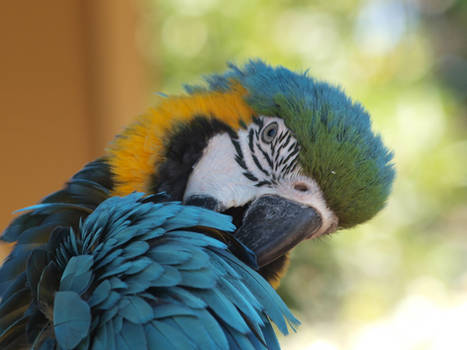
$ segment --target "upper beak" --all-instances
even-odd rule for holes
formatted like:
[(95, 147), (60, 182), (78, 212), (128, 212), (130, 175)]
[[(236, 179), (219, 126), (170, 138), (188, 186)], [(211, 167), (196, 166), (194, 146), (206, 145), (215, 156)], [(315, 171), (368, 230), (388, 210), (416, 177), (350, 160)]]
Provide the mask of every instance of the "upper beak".
[(236, 231), (235, 236), (256, 254), (258, 266), (262, 267), (272, 262), (287, 252), (303, 240), (310, 237), (319, 230), (322, 224), (322, 220), (320, 215), (315, 209), (287, 199), (274, 195), (265, 195), (253, 201), (244, 215), (241, 227)]
[[(303, 240), (310, 237), (319, 230), (322, 224), (322, 220), (320, 215), (316, 210), (312, 208), (276, 195), (264, 195), (251, 203), (244, 215), (242, 220), (242, 224), (234, 234), (235, 238), (255, 253), (257, 260), (257, 264), (259, 268), (269, 264), (287, 252)], [(210, 196), (200, 195), (189, 197), (184, 204), (199, 206), (218, 211), (222, 210), (218, 201)]]

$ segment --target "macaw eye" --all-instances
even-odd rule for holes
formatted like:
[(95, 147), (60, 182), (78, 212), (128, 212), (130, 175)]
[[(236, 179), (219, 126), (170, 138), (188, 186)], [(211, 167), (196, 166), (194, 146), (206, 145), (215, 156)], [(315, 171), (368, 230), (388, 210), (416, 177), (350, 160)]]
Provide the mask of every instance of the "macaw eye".
[(271, 143), (276, 135), (277, 133), (278, 128), (278, 124), (275, 122), (273, 122), (269, 124), (263, 129), (261, 136), (262, 141), (266, 143)]

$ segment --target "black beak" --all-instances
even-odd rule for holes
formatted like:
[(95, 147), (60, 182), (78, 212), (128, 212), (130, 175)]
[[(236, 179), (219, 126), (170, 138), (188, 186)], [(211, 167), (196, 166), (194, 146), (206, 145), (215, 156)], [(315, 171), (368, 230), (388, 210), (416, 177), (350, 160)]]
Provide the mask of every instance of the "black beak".
[[(264, 195), (251, 203), (243, 216), (241, 225), (234, 234), (235, 239), (236, 239), (256, 254), (256, 261), (259, 268), (269, 264), (287, 252), (303, 240), (312, 236), (322, 225), (322, 220), (320, 215), (316, 210), (312, 208), (276, 195)], [(220, 204), (217, 200), (209, 196), (201, 195), (196, 195), (186, 199), (185, 204), (198, 206), (217, 211), (222, 211)]]
[(309, 237), (321, 227), (322, 221), (320, 214), (314, 209), (275, 195), (265, 195), (252, 202), (244, 215), (241, 227), (235, 232), (235, 237), (248, 247), (256, 254), (258, 266), (262, 267), (272, 262), (287, 252), (303, 240)]

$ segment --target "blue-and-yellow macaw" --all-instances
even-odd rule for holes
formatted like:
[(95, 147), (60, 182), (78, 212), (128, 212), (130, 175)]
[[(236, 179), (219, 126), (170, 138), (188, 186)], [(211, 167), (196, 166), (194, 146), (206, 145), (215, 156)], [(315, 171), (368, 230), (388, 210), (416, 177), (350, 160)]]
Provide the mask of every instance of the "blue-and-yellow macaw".
[[(64, 319), (73, 334), (72, 318), (60, 306), (79, 302), (78, 298), (92, 309), (91, 329), (95, 331), (102, 321), (112, 319), (112, 335), (118, 330), (132, 337), (125, 342), (140, 339), (141, 328), (124, 331), (122, 318), (112, 318), (119, 309), (111, 308), (96, 317), (90, 301), (96, 290), (81, 290), (79, 285), (98, 275), (91, 266), (95, 258), (69, 258), (71, 278), (66, 273), (68, 268), (60, 254), (71, 257), (67, 248), (84, 256), (91, 255), (79, 249), (67, 233), (71, 229), (84, 242), (98, 240), (98, 232), (104, 232), (112, 214), (105, 202), (106, 211), (94, 209), (102, 202), (111, 197), (128, 195), (136, 191), (148, 194), (166, 193), (170, 200), (181, 201), (185, 205), (202, 207), (231, 216), (236, 228), (231, 234), (221, 234), (231, 252), (248, 263), (249, 250), (257, 261), (249, 264), (275, 287), (286, 268), (290, 249), (303, 240), (331, 233), (338, 229), (351, 227), (370, 219), (383, 207), (391, 189), (394, 173), (391, 161), (392, 155), (372, 130), (369, 116), (360, 104), (350, 100), (339, 88), (281, 67), (271, 67), (258, 60), (251, 61), (241, 68), (231, 65), (227, 73), (206, 77), (207, 86), (186, 86), (187, 94), (163, 97), (158, 105), (141, 116), (113, 141), (105, 156), (89, 164), (72, 178), (65, 188), (45, 198), (42, 203), (16, 219), (3, 234), (3, 240), (18, 243), (0, 271), (0, 291), (4, 298), (0, 315), (5, 314), (6, 300), (26, 289), (37, 299), (41, 289), (30, 288), (48, 282), (51, 272), (45, 273), (50, 263), (42, 270), (40, 281), (30, 270), (39, 265), (34, 258), (45, 262), (58, 258), (64, 270), (60, 281), (50, 279), (58, 291), (52, 304), (35, 303), (43, 318), (54, 326), (45, 332), (55, 331)], [(28, 344), (48, 336), (35, 329), (30, 306), (23, 306), (15, 316), (0, 318), (4, 341), (15, 329), (10, 322), (22, 322)], [(127, 274), (131, 264), (118, 260), (115, 254), (107, 257), (112, 268), (104, 274)], [(55, 249), (58, 236), (68, 240), (54, 258), (52, 253), (30, 253), (35, 249), (52, 245)], [(255, 318), (256, 324), (248, 321), (247, 325), (261, 345), (265, 344), (258, 327), (261, 321)], [(159, 299), (164, 292), (151, 286), (142, 298)], [(109, 236), (110, 246), (127, 245), (125, 230), (116, 239)], [(99, 341), (94, 332), (91, 338), (80, 329), (81, 340), (91, 347)], [(271, 307), (262, 307), (275, 323), (279, 318), (270, 316)], [(132, 308), (150, 310), (138, 301)], [(153, 262), (155, 254), (139, 253)], [(243, 307), (230, 300), (244, 317)], [(206, 275), (221, 272), (210, 267)], [(294, 320), (286, 311), (280, 311), (287, 319)], [(90, 220), (94, 229), (83, 229)], [(210, 229), (218, 229), (217, 223), (211, 222)], [(186, 306), (197, 310), (186, 298)], [(183, 222), (182, 210), (176, 219)], [(223, 326), (226, 321), (213, 316)], [(195, 247), (200, 238), (196, 238), (191, 240)], [(115, 289), (110, 280), (109, 294)], [(188, 232), (182, 237), (190, 241)]]

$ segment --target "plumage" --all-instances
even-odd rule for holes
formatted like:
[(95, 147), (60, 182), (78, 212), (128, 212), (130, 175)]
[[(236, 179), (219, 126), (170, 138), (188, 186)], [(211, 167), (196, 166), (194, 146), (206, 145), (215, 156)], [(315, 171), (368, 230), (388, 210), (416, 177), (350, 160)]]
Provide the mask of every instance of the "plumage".
[(47, 243), (55, 229), (59, 227), (70, 227), (76, 229), (79, 223), (80, 219), (84, 218), (92, 212), (98, 204), (108, 197), (113, 184), (109, 166), (101, 159), (90, 163), (72, 178), (65, 188), (46, 197), (35, 209), (18, 217), (7, 227), (2, 236), (2, 240), (9, 242), (17, 242), (12, 253), (8, 257), (1, 267), (0, 280), (0, 297), (5, 290), (25, 268), (30, 251)]
[[(65, 349), (108, 349), (113, 348), (162, 349), (164, 344), (176, 349), (192, 348), (197, 349), (224, 349), (235, 348), (234, 344), (241, 344), (242, 348), (261, 349), (278, 349), (277, 341), (268, 328), (272, 320), (283, 333), (299, 324), (272, 288), (262, 277), (231, 253), (225, 243), (202, 233), (203, 227), (230, 232), (234, 230), (230, 217), (200, 207), (187, 207), (177, 202), (153, 203), (151, 197), (136, 193), (125, 197), (114, 197), (105, 201), (74, 229), (67, 230), (45, 247), (35, 249), (28, 260), (25, 279), (22, 274), (18, 279), (25, 287), (7, 291), (0, 306), (0, 345), (2, 349), (9, 344), (12, 330), (22, 335), (22, 342), (29, 345), (17, 348), (50, 346)], [(53, 275), (48, 274), (52, 265)], [(50, 276), (57, 283), (50, 283)]]
[[(54, 349), (57, 340), (61, 348), (154, 348), (155, 344), (162, 348), (210, 348), (250, 349), (279, 347), (270, 321), (284, 334), (295, 321), (271, 287), (276, 287), (289, 264), (289, 251), (303, 240), (332, 233), (339, 228), (352, 227), (369, 219), (384, 207), (394, 179), (392, 154), (372, 128), (369, 115), (360, 104), (351, 100), (340, 88), (314, 79), (307, 73), (295, 73), (283, 67), (272, 67), (259, 60), (251, 60), (243, 68), (231, 64), (225, 73), (206, 76), (204, 86), (185, 86), (186, 94), (161, 96), (158, 104), (137, 118), (112, 142), (103, 157), (86, 165), (60, 190), (46, 197), (38, 204), (24, 209), (1, 236), (4, 241), (17, 243), (0, 270), (0, 311), (1, 345), (8, 348)], [(76, 319), (66, 310), (55, 310), (54, 305), (67, 305), (78, 298)], [(187, 332), (181, 324), (191, 327), (195, 332)], [(52, 336), (59, 329), (60, 337)], [(87, 319), (87, 307), (92, 319)]]

